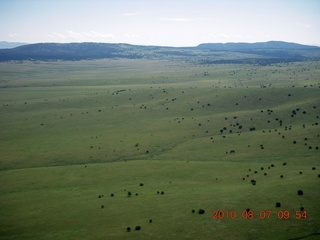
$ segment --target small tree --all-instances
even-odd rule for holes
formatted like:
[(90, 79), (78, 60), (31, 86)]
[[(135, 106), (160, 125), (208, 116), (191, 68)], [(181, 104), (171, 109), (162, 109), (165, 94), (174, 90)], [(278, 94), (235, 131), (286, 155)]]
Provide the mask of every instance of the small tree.
[(200, 214), (204, 214), (205, 212), (205, 210), (201, 209), (199, 209), (198, 212)]
[(299, 196), (303, 195), (303, 191), (302, 190), (298, 190), (297, 193)]

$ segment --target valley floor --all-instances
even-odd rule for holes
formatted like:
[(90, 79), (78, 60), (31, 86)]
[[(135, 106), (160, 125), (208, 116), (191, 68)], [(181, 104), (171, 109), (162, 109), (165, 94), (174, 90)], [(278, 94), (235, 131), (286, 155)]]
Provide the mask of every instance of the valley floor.
[[(320, 129), (319, 124), (320, 94), (320, 66), (318, 62), (300, 62), (264, 66), (248, 65), (203, 65), (174, 61), (142, 60), (95, 60), (97, 61), (0, 63), (0, 144), (0, 239), (236, 239), (294, 239), (308, 236), (307, 240), (319, 237), (320, 198), (319, 175)], [(201, 209), (206, 211), (202, 214), (197, 213)], [(142, 230), (135, 230), (138, 225)]]

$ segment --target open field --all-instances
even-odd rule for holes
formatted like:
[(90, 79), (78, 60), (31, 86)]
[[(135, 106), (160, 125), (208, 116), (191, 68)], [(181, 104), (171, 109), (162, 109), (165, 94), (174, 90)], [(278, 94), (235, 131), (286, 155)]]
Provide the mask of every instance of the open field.
[[(320, 161), (320, 129), (319, 125), (320, 105), (320, 62), (300, 62), (262, 66), (250, 65), (222, 64), (202, 65), (176, 61), (144, 60), (126, 60), (122, 59), (67, 62), (26, 62), (20, 63), (0, 62), (0, 153), (0, 239), (292, 239), (297, 238), (318, 239), (320, 231)], [(227, 218), (213, 219), (213, 210), (236, 211), (236, 219)], [(253, 219), (242, 219), (242, 213), (248, 208), (254, 212)], [(278, 211), (290, 212), (290, 219), (278, 219)], [(259, 213), (264, 210), (272, 210), (269, 218), (261, 219)], [(296, 210), (298, 215), (306, 211), (307, 218), (296, 219)], [(205, 214), (198, 214), (198, 209), (205, 209)], [(303, 190), (303, 195), (298, 195), (297, 190)], [(135, 230), (135, 226), (142, 226), (140, 231)], [(281, 207), (276, 207), (277, 202), (281, 202)]]

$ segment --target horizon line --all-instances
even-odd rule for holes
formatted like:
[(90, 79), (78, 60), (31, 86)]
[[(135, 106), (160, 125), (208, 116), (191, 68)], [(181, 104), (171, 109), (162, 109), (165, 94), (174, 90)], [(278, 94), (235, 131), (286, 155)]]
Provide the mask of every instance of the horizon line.
[(31, 42), (33, 43), (27, 42), (20, 42), (0, 41), (0, 43), (4, 43), (19, 44), (23, 45), (42, 44), (50, 43), (61, 44), (84, 43), (92, 43), (113, 44), (123, 44), (136, 46), (165, 47), (176, 47), (183, 48), (196, 47), (202, 44), (228, 44), (232, 43), (239, 44), (239, 43), (248, 44), (263, 43), (276, 42), (289, 43), (315, 47), (320, 47), (320, 45), (316, 44), (314, 45), (301, 43), (295, 42), (291, 42), (280, 40), (267, 40), (269, 41), (264, 41), (244, 42), (235, 41), (225, 42), (203, 42), (196, 45), (190, 46), (174, 46), (166, 45), (146, 44), (136, 44), (124, 42), (116, 42), (118, 43), (112, 42), (91, 41), (80, 41), (60, 42), (54, 42), (49, 41), (41, 42)]

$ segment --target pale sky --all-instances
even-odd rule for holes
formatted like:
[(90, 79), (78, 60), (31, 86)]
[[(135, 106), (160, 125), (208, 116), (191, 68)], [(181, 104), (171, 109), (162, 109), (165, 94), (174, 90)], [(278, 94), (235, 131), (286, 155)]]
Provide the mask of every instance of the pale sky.
[(274, 40), (293, 42), (310, 45), (320, 46), (320, 0), (171, 0), (39, 0), (0, 0), (0, 41), (36, 43), (41, 42), (92, 42), (125, 43), (143, 45), (178, 46), (195, 46), (201, 43), (216, 42), (260, 42)]

